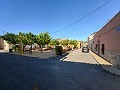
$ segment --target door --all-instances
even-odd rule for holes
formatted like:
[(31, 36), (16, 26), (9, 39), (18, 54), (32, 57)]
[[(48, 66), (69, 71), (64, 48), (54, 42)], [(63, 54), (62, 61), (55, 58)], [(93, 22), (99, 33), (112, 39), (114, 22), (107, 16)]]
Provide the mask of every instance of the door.
[(105, 47), (104, 44), (102, 44), (101, 51), (101, 52), (104, 56), (104, 51)]
[(97, 41), (98, 47), (98, 55), (100, 55), (100, 40)]

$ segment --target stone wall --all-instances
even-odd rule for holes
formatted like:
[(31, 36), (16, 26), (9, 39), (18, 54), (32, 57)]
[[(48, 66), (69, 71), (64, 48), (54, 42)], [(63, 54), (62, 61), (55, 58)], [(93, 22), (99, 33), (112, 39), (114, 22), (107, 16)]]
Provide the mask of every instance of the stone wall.
[(105, 54), (104, 55), (102, 54), (99, 55), (101, 56), (109, 62), (113, 64), (114, 65), (118, 66), (120, 69), (120, 53), (111, 51), (109, 50), (105, 50)]

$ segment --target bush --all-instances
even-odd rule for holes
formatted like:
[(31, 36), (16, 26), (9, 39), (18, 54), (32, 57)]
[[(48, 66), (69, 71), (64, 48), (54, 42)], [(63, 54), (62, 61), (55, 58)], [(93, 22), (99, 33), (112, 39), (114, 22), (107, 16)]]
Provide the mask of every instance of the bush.
[(57, 55), (62, 55), (63, 54), (63, 50), (62, 46), (56, 46), (55, 49)]
[(20, 51), (19, 50), (19, 45), (16, 45), (16, 50)]
[(15, 50), (16, 46), (12, 46), (12, 50)]

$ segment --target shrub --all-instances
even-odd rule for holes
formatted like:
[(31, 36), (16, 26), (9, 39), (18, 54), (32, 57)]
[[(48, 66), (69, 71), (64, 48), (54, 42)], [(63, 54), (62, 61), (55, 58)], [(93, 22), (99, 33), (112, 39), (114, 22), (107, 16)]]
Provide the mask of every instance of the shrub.
[(20, 49), (19, 48), (19, 45), (16, 45), (16, 50)]
[(12, 50), (15, 50), (16, 46), (12, 46)]
[(62, 55), (63, 54), (63, 50), (62, 46), (56, 46), (55, 49), (57, 55)]

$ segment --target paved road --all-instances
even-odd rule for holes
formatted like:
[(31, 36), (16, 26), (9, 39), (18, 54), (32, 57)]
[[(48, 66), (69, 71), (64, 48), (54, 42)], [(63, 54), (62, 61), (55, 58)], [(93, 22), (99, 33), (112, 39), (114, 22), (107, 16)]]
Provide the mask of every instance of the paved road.
[[(55, 59), (46, 60), (42, 60), (35, 58), (7, 54), (4, 54), (0, 53), (0, 90), (35, 90), (35, 87), (39, 87), (40, 89), (41, 90), (120, 90), (120, 77), (117, 77), (109, 74), (103, 71), (103, 70), (100, 66), (96, 64), (92, 64), (77, 62), (68, 62), (60, 61), (61, 57), (53, 58)], [(90, 54), (88, 54), (84, 53), (84, 54), (82, 54), (81, 58), (75, 58), (79, 61), (80, 60), (87, 60), (88, 56), (91, 57)], [(95, 62), (94, 59), (89, 59), (93, 62)], [(72, 55), (75, 54), (76, 52), (75, 50)], [(80, 49), (78, 52), (79, 53)], [(80, 54), (81, 56), (81, 51)]]
[(89, 54), (91, 53), (83, 53), (82, 54), (81, 49), (77, 49), (79, 50), (76, 50), (65, 57), (61, 59), (62, 61), (75, 62), (85, 63), (92, 64), (98, 64), (94, 58)]

